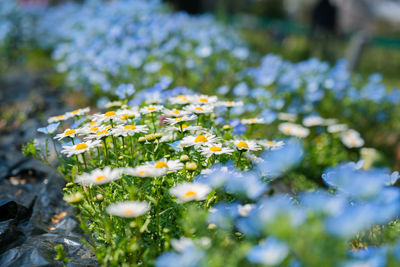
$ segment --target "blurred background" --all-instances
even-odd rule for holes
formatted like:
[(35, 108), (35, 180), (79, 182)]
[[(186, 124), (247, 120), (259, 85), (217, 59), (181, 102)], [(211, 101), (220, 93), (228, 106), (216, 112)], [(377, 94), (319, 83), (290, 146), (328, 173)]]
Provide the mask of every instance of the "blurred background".
[(208, 12), (215, 13), (220, 20), (240, 28), (245, 39), (250, 42), (253, 48), (262, 54), (271, 53), (281, 54), (285, 59), (297, 62), (312, 57), (316, 57), (333, 63), (340, 58), (347, 58), (350, 62), (349, 66), (351, 70), (364, 74), (380, 72), (384, 75), (386, 84), (390, 86), (400, 86), (400, 78), (398, 74), (400, 69), (400, 0), (394, 0), (200, 0), (196, 1), (174, 0), (165, 0), (177, 10), (183, 10), (192, 14), (198, 14)]

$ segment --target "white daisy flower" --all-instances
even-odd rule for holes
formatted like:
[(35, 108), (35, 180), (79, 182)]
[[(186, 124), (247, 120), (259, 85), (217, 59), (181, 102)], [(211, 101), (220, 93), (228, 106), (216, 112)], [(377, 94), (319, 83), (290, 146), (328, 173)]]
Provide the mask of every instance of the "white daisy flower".
[(258, 142), (258, 143), (265, 148), (271, 150), (275, 150), (279, 149), (284, 146), (284, 141), (267, 140), (262, 140)]
[(186, 202), (194, 200), (199, 201), (204, 200), (206, 199), (208, 194), (212, 191), (211, 187), (207, 185), (198, 183), (189, 183), (185, 182), (180, 184), (179, 184), (169, 190), (170, 194), (178, 198), (180, 202)]
[(168, 171), (176, 172), (182, 169), (184, 165), (178, 160), (171, 160), (161, 159), (161, 160), (153, 162), (148, 162), (143, 165), (146, 166), (146, 165), (154, 168), (161, 169), (165, 168)]
[(351, 148), (356, 148), (361, 147), (364, 145), (364, 141), (363, 139), (357, 131), (351, 129), (341, 133), (340, 138), (342, 142), (346, 147)]
[(213, 143), (220, 142), (221, 138), (218, 137), (209, 133), (204, 133), (206, 134), (200, 134), (196, 136), (187, 136), (182, 139), (180, 143), (180, 145), (184, 147), (193, 146), (198, 147), (202, 145), (212, 144)]
[[(185, 124), (182, 124), (182, 128), (183, 132), (189, 132), (200, 131), (204, 129), (200, 126), (189, 126)], [(181, 128), (180, 127), (172, 126), (170, 127), (169, 127), (165, 130), (172, 132), (174, 131), (181, 132)]]
[(305, 117), (302, 121), (303, 125), (307, 127), (318, 126), (325, 125), (325, 121), (322, 117), (315, 115)]
[(243, 119), (242, 118), (241, 123), (246, 125), (255, 124), (265, 124), (265, 120), (262, 118), (252, 118), (250, 119)]
[(48, 121), (49, 124), (56, 122), (64, 121), (70, 119), (71, 117), (72, 116), (68, 113), (65, 114), (56, 116), (54, 116), (49, 118)]
[(147, 165), (142, 165), (134, 168), (129, 167), (125, 168), (124, 168), (123, 172), (131, 176), (138, 177), (143, 177), (141, 178), (148, 177), (157, 177), (165, 175), (167, 173), (167, 169), (165, 168), (157, 168)]
[(115, 120), (118, 119), (118, 116), (116, 112), (114, 111), (109, 111), (103, 114), (94, 114), (93, 116), (93, 120), (99, 123), (108, 122), (111, 120)]
[(164, 115), (172, 117), (180, 117), (190, 114), (187, 111), (183, 110), (184, 111), (176, 109), (171, 110), (167, 109), (164, 109), (163, 112)]
[(284, 121), (289, 121), (293, 122), (296, 121), (297, 117), (297, 114), (289, 113), (285, 113), (281, 112), (279, 113), (278, 114), (278, 119)]
[(121, 101), (112, 101), (108, 102), (105, 106), (105, 108), (108, 108), (119, 107), (123, 104), (122, 103)]
[(63, 150), (60, 152), (67, 155), (67, 157), (72, 157), (70, 156), (81, 154), (86, 152), (93, 148), (100, 146), (101, 142), (100, 140), (95, 140), (91, 141), (88, 141), (80, 143), (75, 145), (69, 146), (62, 146)]
[(195, 115), (185, 115), (182, 117), (170, 118), (166, 118), (164, 121), (165, 123), (170, 125), (174, 125), (178, 123), (189, 121), (192, 121), (197, 119), (197, 116)]
[(280, 132), (281, 132), (286, 135), (289, 135), (301, 138), (304, 138), (308, 136), (310, 132), (309, 129), (305, 128), (302, 126), (297, 124), (289, 123), (280, 123), (278, 127)]
[(115, 216), (127, 218), (132, 218), (140, 216), (144, 214), (150, 210), (150, 206), (147, 202), (131, 201), (122, 201), (124, 202), (120, 202), (113, 204), (109, 205), (106, 209), (107, 213)]
[(90, 112), (90, 108), (89, 107), (85, 107), (87, 108), (77, 109), (67, 113), (68, 115), (72, 117), (75, 116), (81, 116), (86, 114)]
[(258, 157), (252, 153), (248, 152), (247, 152), (244, 154), (247, 159), (255, 163), (259, 163), (264, 162), (264, 159), (260, 157)]
[(257, 151), (262, 149), (258, 144), (256, 141), (252, 140), (235, 140), (233, 142), (237, 150), (242, 151)]
[(196, 95), (194, 96), (193, 97), (193, 102), (196, 104), (212, 104), (216, 103), (218, 99), (217, 96), (200, 95)]
[(172, 142), (176, 140), (177, 140), (178, 137), (176, 133), (169, 131), (165, 133), (164, 133), (160, 139), (159, 140), (159, 141), (164, 143), (167, 142)]
[(336, 124), (338, 124), (338, 120), (336, 119), (331, 118), (329, 119), (324, 119), (324, 125), (326, 126), (330, 126)]
[(211, 105), (191, 105), (184, 107), (184, 110), (189, 113), (201, 114), (205, 114), (212, 113), (214, 109), (215, 108)]
[(223, 147), (222, 144), (218, 143), (220, 144), (209, 144), (204, 147), (202, 147), (200, 148), (201, 152), (202, 155), (208, 158), (209, 157), (213, 156), (211, 155), (216, 155), (227, 154), (231, 155), (233, 151), (233, 149), (227, 147)]
[(53, 138), (59, 140), (63, 139), (67, 137), (74, 138), (77, 134), (78, 136), (78, 130), (74, 129), (66, 129), (63, 133), (59, 134), (58, 134)]
[(132, 136), (137, 133), (147, 133), (149, 129), (148, 128), (146, 125), (119, 125), (117, 126), (111, 130), (112, 135), (117, 136)]
[(151, 105), (144, 107), (140, 109), (140, 112), (143, 114), (148, 114), (161, 111), (165, 108), (164, 107), (160, 105)]
[(345, 124), (336, 124), (328, 126), (327, 131), (330, 133), (334, 133), (343, 132), (347, 130), (348, 128), (349, 127)]
[(240, 107), (244, 105), (242, 101), (220, 101), (216, 103), (216, 106), (235, 107)]
[(116, 121), (118, 122), (125, 123), (130, 119), (136, 119), (140, 117), (140, 112), (139, 114), (138, 108), (134, 107), (136, 108), (128, 109), (124, 109), (116, 111), (117, 115)]
[(172, 104), (186, 104), (191, 103), (192, 97), (194, 96), (184, 95), (177, 95), (179, 96), (169, 98), (169, 102)]
[(80, 175), (76, 177), (75, 182), (80, 183), (83, 185), (100, 185), (112, 182), (121, 178), (121, 169), (112, 169), (108, 166), (103, 169), (96, 169), (91, 172), (92, 173), (83, 173)]
[[(89, 130), (89, 134), (86, 137), (87, 140), (91, 140), (95, 139), (98, 140), (104, 137), (106, 137), (110, 135), (111, 133), (110, 128), (111, 130), (111, 126), (106, 126), (108, 127), (99, 127), (101, 128), (96, 127), (92, 128)], [(97, 128), (97, 131), (93, 131), (96, 130)]]

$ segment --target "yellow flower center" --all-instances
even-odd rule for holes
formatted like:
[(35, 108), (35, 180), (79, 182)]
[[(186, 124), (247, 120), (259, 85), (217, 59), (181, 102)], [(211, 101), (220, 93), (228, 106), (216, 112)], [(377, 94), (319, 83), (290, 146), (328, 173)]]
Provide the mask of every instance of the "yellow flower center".
[(188, 98), (186, 97), (184, 97), (180, 100), (184, 101), (188, 101)]
[(95, 132), (99, 130), (99, 128), (98, 127), (94, 127), (90, 129), (90, 131)]
[(98, 182), (100, 182), (106, 178), (106, 176), (102, 175), (98, 176), (96, 178), (97, 183)]
[(157, 109), (154, 107), (150, 107), (146, 109), (149, 111), (153, 111)]
[(251, 124), (252, 123), (255, 123), (256, 121), (256, 119), (250, 119)]
[(77, 144), (75, 148), (75, 150), (80, 150), (88, 148), (88, 145), (84, 143), (79, 143), (81, 144)]
[(97, 131), (97, 136), (104, 134), (108, 134), (108, 131), (107, 130), (103, 130), (98, 132)]
[(136, 126), (134, 125), (128, 125), (124, 126), (124, 129), (129, 130), (135, 130), (136, 128)]
[(179, 122), (180, 121), (182, 120), (182, 117), (177, 117), (179, 118), (175, 118), (174, 120)]
[(221, 151), (223, 149), (221, 147), (213, 146), (209, 148), (210, 151), (215, 152)]
[(111, 129), (112, 128), (111, 124), (110, 126), (105, 127), (105, 130)]
[(202, 142), (208, 142), (208, 140), (204, 135), (200, 135), (196, 137), (194, 141), (197, 143)]
[(227, 105), (232, 105), (234, 103), (231, 101), (226, 102)]
[(113, 111), (108, 111), (110, 112), (107, 112), (103, 115), (106, 117), (110, 117), (115, 115), (117, 114)]
[(183, 124), (182, 127), (182, 129), (184, 129), (188, 127), (186, 124)]
[(69, 129), (65, 131), (65, 135), (68, 136), (66, 135), (71, 135), (75, 133), (77, 131), (73, 129)]
[(124, 210), (124, 214), (127, 215), (133, 215), (133, 213), (134, 213), (132, 209), (127, 208)]
[(172, 110), (173, 113), (176, 114), (180, 114), (180, 111), (175, 109), (176, 110)]
[(237, 143), (237, 147), (241, 149), (248, 149), (249, 147), (247, 143), (243, 141), (241, 141)]
[(176, 97), (181, 98), (186, 97), (183, 95), (179, 95)]
[(195, 197), (197, 194), (195, 191), (191, 190), (187, 191), (184, 195), (185, 198)]
[(121, 114), (121, 120), (126, 120), (131, 116), (127, 114), (123, 114), (122, 116)]
[(163, 161), (160, 161), (155, 164), (155, 168), (168, 168), (168, 167), (167, 163)]
[(60, 116), (56, 116), (56, 119), (61, 119), (65, 116), (62, 115), (58, 115)]
[(199, 100), (200, 102), (204, 102), (204, 103), (208, 102), (208, 99), (206, 98), (200, 98)]
[(142, 175), (146, 174), (146, 171), (142, 170), (138, 172), (140, 173), (138, 174)]
[(90, 124), (90, 126), (92, 126), (96, 124), (96, 122), (95, 121), (91, 121)]
[(72, 111), (73, 114), (76, 114), (81, 110), (79, 109)]
[(290, 128), (287, 128), (283, 129), (283, 132), (286, 134), (290, 134), (291, 133), (291, 129)]
[(268, 140), (267, 145), (274, 145), (277, 144), (273, 141), (269, 141)]
[(201, 107), (196, 107), (195, 110), (202, 111), (203, 111), (205, 110)]

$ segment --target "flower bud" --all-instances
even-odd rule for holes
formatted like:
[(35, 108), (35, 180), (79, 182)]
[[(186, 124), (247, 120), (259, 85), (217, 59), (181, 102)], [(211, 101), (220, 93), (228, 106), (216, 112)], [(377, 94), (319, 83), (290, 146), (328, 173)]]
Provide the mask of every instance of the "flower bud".
[(100, 202), (101, 201), (105, 198), (104, 197), (102, 194), (97, 194), (96, 196), (96, 200)]
[(192, 171), (197, 170), (197, 164), (194, 162), (187, 162), (185, 165), (186, 169)]
[(185, 162), (189, 160), (189, 156), (184, 154), (185, 155), (181, 155), (180, 157), (180, 161), (182, 162)]
[(80, 202), (83, 198), (83, 197), (82, 193), (78, 192), (74, 193), (68, 195), (65, 195), (63, 199), (65, 199), (63, 200), (69, 203), (76, 203)]

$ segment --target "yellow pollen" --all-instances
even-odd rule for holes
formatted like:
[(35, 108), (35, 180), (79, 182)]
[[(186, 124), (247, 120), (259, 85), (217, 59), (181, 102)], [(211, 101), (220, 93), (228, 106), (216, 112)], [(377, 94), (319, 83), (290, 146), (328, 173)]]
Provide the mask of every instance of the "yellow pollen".
[(187, 97), (183, 97), (182, 100), (183, 101), (188, 101), (188, 98)]
[(132, 215), (134, 213), (132, 209), (127, 208), (127, 209), (124, 210), (124, 214), (127, 215)]
[(99, 130), (99, 128), (98, 127), (94, 127), (90, 129), (90, 131), (95, 132)]
[(208, 99), (206, 98), (200, 98), (199, 101), (202, 102), (208, 102)]
[(290, 134), (291, 133), (291, 129), (290, 128), (287, 128), (283, 129), (283, 132), (286, 134)]
[(241, 149), (248, 149), (249, 147), (247, 143), (243, 141), (241, 141), (237, 143), (237, 147)]
[(138, 172), (140, 173), (138, 174), (142, 175), (146, 174), (146, 171), (142, 170)]
[(182, 129), (184, 129), (188, 127), (186, 124), (183, 124), (182, 127)]
[(196, 137), (194, 141), (196, 142), (194, 143), (204, 142), (208, 142), (208, 140), (204, 135), (200, 135)]
[(256, 121), (256, 119), (250, 119), (251, 124), (252, 123), (255, 123)]
[(61, 119), (65, 116), (62, 115), (58, 115), (60, 116), (56, 116), (56, 119)]
[(180, 114), (180, 111), (175, 109), (176, 110), (172, 110), (173, 113), (176, 114)]
[(150, 107), (146, 109), (149, 111), (153, 111), (157, 108), (153, 107)]
[(185, 198), (195, 197), (197, 194), (197, 193), (191, 190), (187, 191), (184, 195)]
[(201, 107), (196, 107), (195, 109), (200, 111), (204, 111), (205, 110)]
[(79, 109), (72, 111), (73, 114), (76, 114), (81, 110)]
[(105, 130), (111, 129), (112, 128), (111, 124), (110, 126), (105, 127)]
[(269, 141), (268, 140), (267, 145), (274, 145), (277, 144), (273, 141)]
[(166, 162), (162, 161), (160, 161), (155, 164), (155, 168), (168, 168), (168, 164), (167, 166)]
[(130, 116), (128, 114), (124, 114), (121, 116), (121, 120), (125, 120), (129, 118)]
[(179, 121), (178, 122), (182, 120), (182, 117), (177, 117), (179, 118), (175, 118), (175, 121)]
[(226, 102), (227, 105), (232, 105), (234, 103), (231, 101)]
[(71, 135), (75, 133), (77, 131), (73, 129), (69, 129), (67, 130), (66, 130), (64, 134), (67, 135)]
[(136, 126), (134, 125), (128, 125), (124, 126), (124, 129), (129, 130), (135, 130), (136, 128)]
[(209, 148), (211, 150), (209, 151), (217, 152), (222, 150), (222, 148), (221, 147), (213, 146)]
[(88, 146), (88, 145), (84, 143), (79, 143), (81, 144), (77, 144), (75, 148), (75, 150), (81, 150), (89, 147)]
[(98, 176), (96, 178), (97, 183), (98, 182), (100, 182), (106, 178), (106, 176), (102, 175)]
[(95, 121), (91, 121), (90, 124), (90, 126), (92, 126), (96, 124), (96, 122)]
[(107, 130), (103, 130), (98, 132), (97, 131), (97, 136), (104, 134), (108, 134), (108, 131)]
[(180, 98), (184, 98), (186, 96), (182, 95), (179, 95), (176, 97)]
[(103, 115), (106, 117), (110, 117), (115, 115), (117, 114), (113, 111), (108, 111), (110, 112), (107, 112)]

